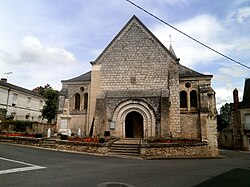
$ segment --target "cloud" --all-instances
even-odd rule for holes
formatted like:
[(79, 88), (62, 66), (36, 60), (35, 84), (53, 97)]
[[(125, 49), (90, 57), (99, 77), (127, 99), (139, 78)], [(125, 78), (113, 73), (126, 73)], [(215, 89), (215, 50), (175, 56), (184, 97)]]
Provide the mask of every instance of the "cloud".
[(73, 54), (63, 49), (55, 47), (49, 47), (43, 46), (38, 38), (32, 36), (28, 36), (23, 39), (22, 39), (20, 47), (20, 58), (21, 58), (23, 62), (31, 62), (35, 63), (39, 62), (46, 63), (62, 63), (60, 64), (67, 62), (75, 62), (76, 60)]
[[(169, 33), (174, 41), (172, 44), (177, 55), (181, 59), (181, 63), (185, 65), (191, 66), (195, 66), (197, 64), (210, 62), (220, 58), (220, 56), (208, 49), (173, 29), (165, 25), (160, 24), (154, 27), (153, 31), (156, 35), (165, 45), (165, 46), (169, 46)], [(233, 46), (224, 42), (223, 39), (228, 36), (225, 34), (225, 30), (226, 30), (216, 17), (208, 14), (202, 14), (204, 15), (199, 15), (189, 20), (175, 24), (174, 26), (178, 29), (190, 36), (211, 47), (223, 53), (228, 50), (233, 48)]]
[(2, 63), (7, 62), (7, 63), (16, 64), (18, 61), (18, 59), (12, 54), (3, 50), (0, 50), (0, 64), (2, 60)]
[[(215, 88), (216, 96), (216, 106), (218, 107), (216, 107), (218, 111), (218, 113), (222, 105), (224, 105), (226, 103), (233, 103), (233, 91), (234, 89), (230, 90), (232, 89), (222, 88), (217, 88), (216, 90)], [(238, 89), (239, 93), (238, 92), (239, 100), (240, 102), (242, 99), (242, 97), (243, 93), (241, 89)]]
[(250, 7), (243, 7), (239, 9), (237, 15), (237, 19), (239, 23), (242, 23), (248, 20), (249, 17), (250, 19)]
[(151, 5), (151, 7), (155, 5), (156, 4), (162, 5), (162, 6), (167, 4), (168, 5), (172, 6), (179, 5), (185, 4), (183, 5), (189, 4), (187, 3), (191, 0), (187, 1), (189, 0), (173, 0), (169, 1), (163, 0), (154, 0), (153, 2), (141, 0), (139, 1), (137, 1), (138, 6), (139, 4), (143, 4), (145, 7), (145, 3), (147, 7), (147, 5)]
[(232, 103), (233, 101), (232, 90), (231, 92), (228, 90), (221, 88), (219, 89), (215, 89), (216, 95), (216, 106), (218, 113), (220, 110), (221, 106), (225, 104), (226, 103)]
[(13, 80), (11, 83), (30, 89), (32, 89), (38, 86), (42, 86), (48, 83), (54, 88), (60, 90), (61, 85), (60, 80), (70, 78), (79, 75), (85, 71), (81, 68), (81, 63), (77, 61), (73, 54), (64, 49), (56, 47), (52, 47), (43, 45), (37, 37), (32, 36), (28, 36), (23, 38), (20, 42), (16, 55), (2, 50), (0, 50), (0, 55), (1, 75), (8, 71), (14, 72), (8, 79)]
[[(203, 67), (205, 71), (212, 71), (214, 76), (212, 80), (213, 86), (216, 92), (217, 104), (218, 110), (223, 104), (232, 102), (232, 91), (236, 88), (241, 91), (242, 82), (247, 75), (248, 71), (247, 69), (235, 64), (229, 60), (196, 43), (187, 37), (172, 29), (165, 25), (156, 25), (153, 31), (155, 34), (165, 46), (169, 46), (169, 34), (171, 34), (171, 38), (174, 42), (172, 44), (176, 54), (181, 59), (180, 63), (199, 70)], [(221, 21), (215, 16), (208, 14), (201, 14), (185, 21), (174, 24), (175, 27), (212, 48), (226, 55), (234, 55), (235, 58), (239, 58), (239, 54), (243, 54), (248, 49), (249, 45), (247, 41), (249, 41), (245, 35), (242, 35), (236, 38), (233, 38), (234, 32), (231, 28), (232, 24), (228, 24)]]
[(236, 87), (238, 89), (239, 93), (240, 100), (242, 99), (243, 89), (242, 85), (244, 80), (246, 76), (247, 78), (248, 71), (247, 69), (242, 67), (238, 65), (231, 65), (229, 66), (224, 66), (218, 69), (215, 74), (213, 80), (213, 86), (216, 92), (217, 104), (217, 108), (219, 108), (224, 104), (233, 102), (233, 91)]
[[(218, 69), (218, 71), (220, 75), (224, 75), (228, 76), (232, 78), (244, 78), (246, 77), (249, 70), (238, 65), (232, 65), (230, 66), (222, 67)], [(234, 70), (238, 69), (237, 70), (237, 71)]]

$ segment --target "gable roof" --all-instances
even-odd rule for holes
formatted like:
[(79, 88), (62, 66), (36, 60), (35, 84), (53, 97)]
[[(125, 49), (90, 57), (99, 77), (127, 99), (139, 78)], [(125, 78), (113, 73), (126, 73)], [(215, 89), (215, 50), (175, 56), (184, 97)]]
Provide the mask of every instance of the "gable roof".
[(177, 59), (175, 55), (170, 52), (158, 39), (142, 22), (134, 15), (126, 24), (120, 31), (113, 39), (108, 45), (96, 59), (95, 61), (91, 62), (92, 65), (96, 64), (98, 61), (112, 45), (126, 29), (132, 22), (136, 22), (139, 25), (154, 39), (168, 54), (170, 56), (174, 59), (176, 60)]
[(177, 59), (177, 57), (171, 44), (170, 45), (169, 50)]
[(78, 82), (87, 81), (91, 81), (91, 71), (89, 71), (81, 75), (71, 79), (65, 80), (60, 81), (62, 82)]
[(8, 89), (11, 89), (12, 91), (16, 91), (28, 94), (34, 96), (38, 97), (42, 99), (46, 99), (44, 97), (39, 94), (25, 88), (20, 87), (9, 83), (5, 81), (0, 80), (2, 81), (0, 81), (0, 86), (4, 87)]
[(241, 103), (241, 106), (245, 108), (246, 107), (250, 107), (250, 78), (246, 79), (245, 80), (244, 91), (243, 95), (243, 99)]
[(179, 76), (180, 78), (191, 77), (212, 77), (212, 75), (206, 75), (195, 71), (183, 65), (179, 64), (178, 63), (179, 67)]
[[(179, 76), (180, 78), (191, 77), (212, 77), (212, 75), (206, 75), (195, 71), (180, 64), (179, 63), (179, 57), (178, 59), (171, 44), (169, 49), (166, 48), (150, 30), (134, 15), (126, 24), (102, 52), (96, 59), (96, 60), (90, 63), (93, 65), (99, 62), (98, 61), (107, 51), (120, 36), (127, 28), (133, 22), (135, 22), (141, 26), (165, 51), (166, 53), (176, 61), (179, 67)], [(67, 82), (71, 83), (74, 82), (91, 81), (91, 71), (88, 72), (83, 74), (77, 77), (70, 79), (60, 81), (63, 83)]]

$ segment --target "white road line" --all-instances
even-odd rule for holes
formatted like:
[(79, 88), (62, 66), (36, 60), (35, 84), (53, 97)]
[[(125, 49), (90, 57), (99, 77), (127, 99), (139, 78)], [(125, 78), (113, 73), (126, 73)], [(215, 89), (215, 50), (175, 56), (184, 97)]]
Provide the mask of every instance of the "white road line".
[(1, 157), (0, 156), (0, 160), (9, 161), (9, 162), (13, 162), (29, 166), (30, 167), (23, 167), (11, 169), (4, 170), (0, 170), (0, 174), (4, 174), (11, 173), (19, 172), (28, 171), (32, 170), (45, 169), (46, 167), (39, 166), (23, 162), (15, 160), (5, 158)]

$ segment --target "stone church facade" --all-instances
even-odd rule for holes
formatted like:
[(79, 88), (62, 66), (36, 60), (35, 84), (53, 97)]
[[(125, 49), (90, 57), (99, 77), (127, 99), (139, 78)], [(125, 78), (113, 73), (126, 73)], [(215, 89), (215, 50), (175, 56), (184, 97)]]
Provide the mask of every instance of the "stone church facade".
[(136, 16), (133, 16), (98, 57), (95, 61), (91, 62), (92, 67), (91, 71), (72, 79), (62, 81), (62, 88), (59, 98), (59, 108), (57, 124), (58, 128), (70, 128), (74, 133), (80, 128), (82, 132), (87, 135), (91, 132), (95, 135), (102, 135), (106, 134), (123, 138), (142, 138), (157, 137), (170, 138), (193, 139), (205, 141), (209, 142), (209, 146), (216, 152), (217, 148), (216, 125), (216, 114), (215, 93), (211, 87), (211, 82), (212, 76), (199, 73), (180, 64), (171, 46), (168, 50)]

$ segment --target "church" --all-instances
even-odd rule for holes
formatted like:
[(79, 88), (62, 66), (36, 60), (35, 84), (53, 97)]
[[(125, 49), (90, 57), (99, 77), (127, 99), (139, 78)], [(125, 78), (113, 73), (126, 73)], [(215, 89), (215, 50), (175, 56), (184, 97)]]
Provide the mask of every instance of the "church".
[(59, 96), (59, 107), (57, 121), (57, 129), (69, 129), (76, 133), (79, 128), (84, 135), (115, 136), (122, 139), (129, 138), (141, 138), (146, 139), (152, 137), (188, 139), (199, 140), (207, 142), (211, 150), (217, 151), (216, 110), (215, 92), (211, 87), (211, 83), (212, 75), (206, 75), (195, 71), (182, 65), (176, 55), (171, 45), (168, 50), (141, 21), (134, 15), (94, 61), (90, 62), (92, 66), (92, 70), (77, 77), (67, 80), (62, 80), (62, 89)]

